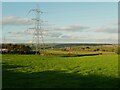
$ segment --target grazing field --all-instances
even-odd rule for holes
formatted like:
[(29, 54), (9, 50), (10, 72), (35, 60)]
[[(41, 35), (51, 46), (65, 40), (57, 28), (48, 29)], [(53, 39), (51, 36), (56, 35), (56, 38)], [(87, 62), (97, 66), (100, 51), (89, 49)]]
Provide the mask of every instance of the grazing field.
[(3, 76), (3, 88), (15, 88), (19, 87), (26, 88), (69, 88), (79, 88), (94, 87), (98, 88), (100, 87), (107, 88), (105, 87), (113, 88), (118, 87), (118, 55), (114, 54), (115, 55), (104, 55), (90, 56), (70, 57), (66, 57), (42, 55), (13, 55), (5, 54), (7, 55), (2, 55)]

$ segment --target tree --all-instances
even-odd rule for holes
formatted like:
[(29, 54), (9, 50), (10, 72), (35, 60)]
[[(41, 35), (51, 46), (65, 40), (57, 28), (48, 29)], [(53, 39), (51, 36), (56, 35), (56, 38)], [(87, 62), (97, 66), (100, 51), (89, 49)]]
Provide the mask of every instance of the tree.
[[(32, 50), (29, 46), (21, 44), (5, 44), (1, 47), (8, 50), (7, 51), (6, 53), (13, 54), (28, 54), (32, 53)], [(4, 52), (3, 51), (3, 53), (4, 53)]]

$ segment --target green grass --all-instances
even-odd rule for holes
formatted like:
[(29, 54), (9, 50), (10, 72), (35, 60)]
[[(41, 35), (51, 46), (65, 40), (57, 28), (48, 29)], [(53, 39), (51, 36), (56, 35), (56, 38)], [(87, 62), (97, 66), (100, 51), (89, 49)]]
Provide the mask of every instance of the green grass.
[(89, 87), (118, 87), (118, 57), (117, 55), (113, 55), (105, 56), (106, 55), (91, 56), (71, 57), (61, 57), (55, 56), (27, 55), (4, 55), (2, 56), (3, 70), (3, 88), (10, 87), (21, 87), (28, 88), (26, 87), (33, 88), (35, 87), (40, 88), (50, 88), (55, 87), (60, 88), (64, 87), (65, 88), (70, 87), (68, 88), (74, 87), (72, 88)]
[(92, 50), (88, 51), (87, 50), (81, 51), (80, 52), (78, 48), (78, 51), (74, 50), (66, 51), (58, 49), (54, 50), (56, 49), (51, 50), (49, 49), (50, 50), (45, 50), (41, 51), (42, 54), (47, 55), (52, 55), (63, 56), (67, 56), (74, 55), (72, 56), (81, 55), (94, 54), (100, 54), (101, 53), (103, 55), (108, 55), (113, 54), (111, 55), (116, 54), (115, 52), (111, 52), (99, 51), (90, 51)]

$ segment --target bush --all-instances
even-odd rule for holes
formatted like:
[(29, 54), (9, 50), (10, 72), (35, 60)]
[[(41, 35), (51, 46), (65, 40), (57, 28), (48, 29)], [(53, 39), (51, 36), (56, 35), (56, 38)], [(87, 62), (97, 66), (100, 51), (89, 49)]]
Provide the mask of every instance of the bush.
[(115, 49), (115, 53), (120, 54), (120, 48), (116, 48), (118, 49)]
[(101, 49), (98, 48), (93, 51), (99, 51)]
[(86, 47), (86, 49), (90, 49), (90, 47)]

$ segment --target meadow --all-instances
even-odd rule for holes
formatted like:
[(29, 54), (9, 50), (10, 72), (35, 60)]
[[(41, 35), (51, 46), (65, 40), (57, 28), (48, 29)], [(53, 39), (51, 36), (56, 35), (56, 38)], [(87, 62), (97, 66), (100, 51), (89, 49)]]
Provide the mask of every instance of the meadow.
[(2, 57), (2, 63), (3, 69), (2, 67), (3, 73), (3, 84), (2, 82), (3, 88), (92, 88), (114, 88), (119, 87), (118, 82), (119, 79), (118, 74), (118, 56), (117, 54), (107, 55), (86, 56), (74, 57), (64, 57), (52, 55), (27, 55), (9, 54), (3, 54)]

